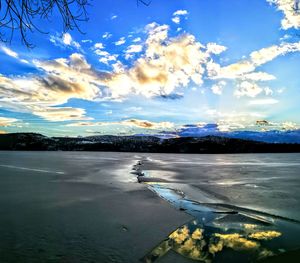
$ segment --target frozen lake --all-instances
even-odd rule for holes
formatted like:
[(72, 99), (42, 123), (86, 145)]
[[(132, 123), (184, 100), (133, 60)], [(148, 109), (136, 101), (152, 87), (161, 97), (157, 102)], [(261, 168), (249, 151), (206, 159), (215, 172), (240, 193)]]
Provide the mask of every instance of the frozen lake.
[(299, 230), (300, 212), (300, 154), (264, 154), (200, 155), (86, 152), (0, 152), (0, 262), (140, 262), (187, 262), (191, 259), (209, 262), (228, 261), (253, 261), (294, 250), (300, 248)]

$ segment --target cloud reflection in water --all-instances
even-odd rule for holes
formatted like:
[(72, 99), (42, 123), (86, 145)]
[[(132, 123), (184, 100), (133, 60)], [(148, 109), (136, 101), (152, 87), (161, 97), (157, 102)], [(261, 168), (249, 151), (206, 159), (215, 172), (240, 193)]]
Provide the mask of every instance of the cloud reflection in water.
[(165, 255), (168, 251), (172, 250), (185, 257), (196, 261), (200, 261), (208, 263), (213, 261), (217, 254), (229, 249), (239, 252), (241, 259), (245, 256), (254, 260), (257, 260), (266, 257), (275, 255), (279, 253), (279, 250), (271, 250), (266, 242), (281, 236), (281, 233), (273, 230), (259, 231), (255, 225), (241, 224), (241, 229), (224, 229), (213, 227), (206, 227), (204, 228), (199, 220), (193, 220), (188, 223), (180, 227), (170, 234), (167, 239), (161, 243), (142, 259), (143, 262), (150, 263), (156, 262), (160, 258)]

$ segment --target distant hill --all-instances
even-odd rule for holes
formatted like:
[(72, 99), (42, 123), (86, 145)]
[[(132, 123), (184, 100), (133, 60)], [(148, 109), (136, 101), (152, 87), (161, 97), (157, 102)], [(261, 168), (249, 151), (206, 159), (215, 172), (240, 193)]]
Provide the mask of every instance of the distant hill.
[(300, 143), (300, 129), (292, 130), (279, 130), (273, 129), (275, 130), (257, 131), (242, 130), (230, 131), (223, 131), (219, 130), (218, 124), (206, 124), (204, 127), (191, 124), (192, 125), (186, 125), (177, 131), (175, 132), (161, 132), (157, 137), (168, 137), (170, 138), (175, 136), (184, 137), (202, 137), (210, 135), (215, 136), (232, 138), (258, 141), (270, 143)]
[(169, 153), (261, 153), (300, 152), (300, 144), (274, 143), (268, 143), (255, 141), (217, 136), (193, 137), (182, 137), (178, 138), (162, 139), (152, 136), (113, 136), (109, 135), (101, 136), (79, 137), (74, 138), (64, 137), (47, 137), (40, 134), (32, 133), (12, 133), (10, 134), (4, 134), (0, 135), (0, 150), (13, 150), (36, 151), (109, 151), (132, 152), (146, 152)]

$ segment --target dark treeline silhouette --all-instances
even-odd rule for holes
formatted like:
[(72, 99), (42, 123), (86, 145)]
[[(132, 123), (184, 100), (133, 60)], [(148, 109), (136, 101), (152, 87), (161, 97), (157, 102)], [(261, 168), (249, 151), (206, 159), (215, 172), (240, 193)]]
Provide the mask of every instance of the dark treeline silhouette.
[(47, 137), (40, 134), (32, 133), (13, 133), (0, 135), (0, 150), (11, 150), (54, 151), (108, 151), (131, 152), (146, 152), (169, 153), (270, 153), (293, 152), (300, 152), (300, 144), (270, 143), (214, 136), (209, 136), (197, 138), (190, 137), (186, 137), (166, 139), (162, 139), (151, 136), (111, 136), (111, 135), (69, 138), (67, 137)]

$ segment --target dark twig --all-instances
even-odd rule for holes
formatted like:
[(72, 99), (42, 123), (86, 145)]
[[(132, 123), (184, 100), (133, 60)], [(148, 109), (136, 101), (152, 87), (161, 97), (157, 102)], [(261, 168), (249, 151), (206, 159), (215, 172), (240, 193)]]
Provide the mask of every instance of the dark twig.
[[(87, 21), (88, 19), (86, 8), (91, 0), (0, 0), (0, 42), (11, 42), (15, 31), (19, 31), (21, 40), (28, 48), (34, 47), (28, 40), (28, 32), (33, 33), (31, 32), (37, 31), (41, 33), (48, 33), (44, 31), (37, 25), (39, 20), (48, 20), (52, 17), (53, 13), (58, 13), (62, 21), (63, 32), (75, 29), (82, 33), (82, 32), (79, 26), (80, 22)], [(140, 3), (147, 6), (151, 4), (151, 0), (137, 0), (137, 4)]]
[(66, 31), (76, 29), (80, 31), (79, 24), (80, 22), (88, 20), (86, 8), (89, 4), (89, 0), (0, 0), (0, 42), (11, 42), (15, 31), (19, 31), (22, 42), (28, 47), (34, 47), (28, 40), (27, 32), (37, 31), (43, 33), (47, 33), (37, 26), (37, 21), (41, 19), (49, 20), (55, 11), (60, 15), (63, 23), (63, 30)]

